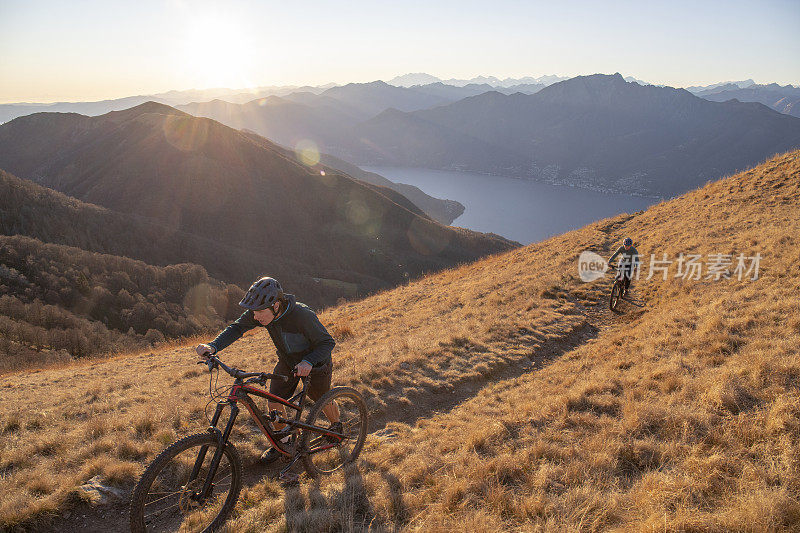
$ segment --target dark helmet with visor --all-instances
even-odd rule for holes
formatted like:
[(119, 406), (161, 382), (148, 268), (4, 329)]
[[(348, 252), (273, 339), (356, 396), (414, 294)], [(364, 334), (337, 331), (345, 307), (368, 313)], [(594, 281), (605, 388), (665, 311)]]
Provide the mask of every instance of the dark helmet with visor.
[(629, 246), (633, 244), (633, 240), (629, 237), (627, 238), (625, 238), (623, 244), (625, 246)]
[(238, 305), (244, 308), (255, 311), (262, 310), (270, 307), (277, 301), (283, 298), (284, 294), (281, 286), (275, 278), (267, 277), (262, 277), (251, 285)]

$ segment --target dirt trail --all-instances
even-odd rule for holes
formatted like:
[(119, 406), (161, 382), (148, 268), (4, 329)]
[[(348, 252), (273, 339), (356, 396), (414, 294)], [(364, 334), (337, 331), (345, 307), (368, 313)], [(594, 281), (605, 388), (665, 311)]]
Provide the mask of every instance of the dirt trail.
[[(506, 357), (478, 379), (460, 381), (454, 386), (410, 395), (408, 402), (385, 405), (370, 421), (370, 438), (393, 438), (386, 425), (391, 422), (413, 424), (422, 419), (451, 410), (475, 396), (484, 388), (537, 370), (597, 337), (604, 331), (624, 326), (642, 314), (646, 310), (626, 303), (618, 314), (610, 312), (607, 303), (607, 283), (584, 288), (577, 295), (571, 292), (562, 293), (559, 297), (574, 305), (582, 320), (575, 326), (554, 337), (546, 338), (534, 331), (522, 328), (501, 343), (476, 346), (465, 346), (467, 350), (506, 352)], [(80, 506), (56, 518), (50, 527), (37, 529), (45, 532), (80, 531), (84, 533), (112, 533), (128, 531), (128, 501), (117, 501), (116, 503), (96, 507)], [(254, 485), (265, 477), (276, 479), (284, 464), (263, 466), (256, 463), (247, 467), (244, 479), (244, 487)], [(303, 467), (299, 464), (295, 468), (300, 473)]]

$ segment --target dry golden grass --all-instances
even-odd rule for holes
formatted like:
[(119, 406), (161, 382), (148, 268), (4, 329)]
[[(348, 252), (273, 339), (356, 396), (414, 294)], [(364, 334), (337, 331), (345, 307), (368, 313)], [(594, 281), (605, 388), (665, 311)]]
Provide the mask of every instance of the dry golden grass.
[[(794, 152), (635, 215), (622, 215), (543, 242), (428, 277), (358, 302), (345, 302), (320, 316), (337, 336), (335, 383), (354, 385), (365, 393), (377, 424), (357, 468), (318, 483), (308, 481), (287, 492), (268, 478), (244, 489), (229, 531), (412, 530), (572, 530), (765, 531), (797, 529), (800, 522), (800, 320), (797, 315), (800, 280), (800, 152)], [(96, 474), (127, 488), (154, 454), (175, 437), (202, 429), (207, 383), (186, 347), (153, 354), (2, 377), (0, 386), (0, 527), (40, 524), (51, 513), (81, 504), (80, 484)], [(626, 234), (634, 235), (641, 254), (716, 253), (762, 253), (761, 279), (756, 281), (656, 279), (635, 281), (635, 290), (649, 305), (617, 316), (604, 311), (608, 281), (582, 285), (576, 278), (576, 257), (585, 248), (605, 254)], [(274, 360), (267, 335), (260, 333), (244, 338), (223, 353), (224, 360), (248, 369), (265, 368)], [(265, 442), (241, 423), (232, 439), (250, 464)]]
[[(98, 473), (112, 483), (128, 488), (156, 453), (175, 438), (205, 429), (204, 408), (208, 400), (208, 379), (201, 367), (194, 367), (196, 341), (157, 353), (144, 353), (38, 371), (16, 373), (0, 378), (0, 428), (8, 426), (0, 446), (0, 526), (33, 525), (46, 521), (52, 511), (72, 506), (81, 499), (80, 484)], [(433, 408), (453, 403), (493, 377), (515, 371), (540, 345), (551, 348), (586, 324), (573, 303), (562, 299), (538, 300), (545, 282), (533, 281), (537, 274), (529, 268), (524, 278), (508, 280), (508, 284), (473, 272), (468, 265), (356, 303), (346, 303), (321, 315), (337, 337), (335, 383), (357, 386), (364, 394), (376, 422), (427, 416)], [(248, 335), (220, 355), (230, 364), (249, 369), (270, 369), (275, 360), (269, 336), (263, 331)], [(239, 424), (232, 439), (248, 461), (255, 461), (266, 445), (266, 438), (255, 436), (246, 424)], [(512, 266), (522, 275), (527, 266), (501, 256), (492, 270)], [(50, 476), (50, 492), (28, 486), (29, 479)], [(503, 299), (491, 294), (501, 285), (515, 290)], [(493, 304), (477, 308), (471, 303), (485, 294)], [(55, 450), (47, 444), (52, 437), (59, 443)], [(437, 296), (430, 292), (438, 286), (445, 287)], [(445, 294), (460, 289), (473, 292)], [(521, 301), (526, 305), (518, 310), (515, 303)]]

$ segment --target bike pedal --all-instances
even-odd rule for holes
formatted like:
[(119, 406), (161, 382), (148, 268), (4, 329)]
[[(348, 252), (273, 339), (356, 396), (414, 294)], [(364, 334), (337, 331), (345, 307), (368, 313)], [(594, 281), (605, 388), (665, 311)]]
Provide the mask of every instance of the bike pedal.
[(299, 483), (299, 479), (300, 475), (294, 472), (282, 472), (279, 476), (279, 481), (284, 485), (295, 485)]

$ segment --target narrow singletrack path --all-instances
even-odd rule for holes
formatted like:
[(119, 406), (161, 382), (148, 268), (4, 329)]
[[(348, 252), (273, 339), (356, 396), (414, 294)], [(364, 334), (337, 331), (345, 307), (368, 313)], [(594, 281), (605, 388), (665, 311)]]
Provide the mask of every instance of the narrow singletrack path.
[[(607, 308), (608, 283), (597, 282), (590, 285), (579, 285), (580, 290), (564, 290), (558, 297), (573, 306), (580, 320), (572, 327), (549, 336), (522, 326), (510, 336), (500, 341), (484, 343), (466, 343), (459, 348), (479, 360), (482, 356), (491, 354), (496, 362), (477, 378), (462, 380), (450, 385), (442, 385), (436, 389), (410, 393), (406, 402), (387, 403), (379, 412), (371, 414), (368, 441), (394, 437), (386, 425), (395, 422), (410, 424), (451, 410), (479, 394), (483, 388), (536, 371), (556, 359), (591, 341), (607, 330), (624, 327), (647, 310), (624, 303), (619, 313), (613, 313)], [(128, 499), (97, 506), (80, 505), (54, 519), (49, 527), (37, 529), (45, 532), (76, 531), (83, 533), (112, 533), (128, 531)], [(254, 486), (266, 478), (276, 480), (285, 463), (262, 465), (253, 458), (246, 458), (243, 487)], [(443, 372), (448, 369), (432, 367), (422, 370), (429, 373)], [(301, 483), (311, 482), (301, 477)], [(302, 469), (299, 463), (295, 468)]]

